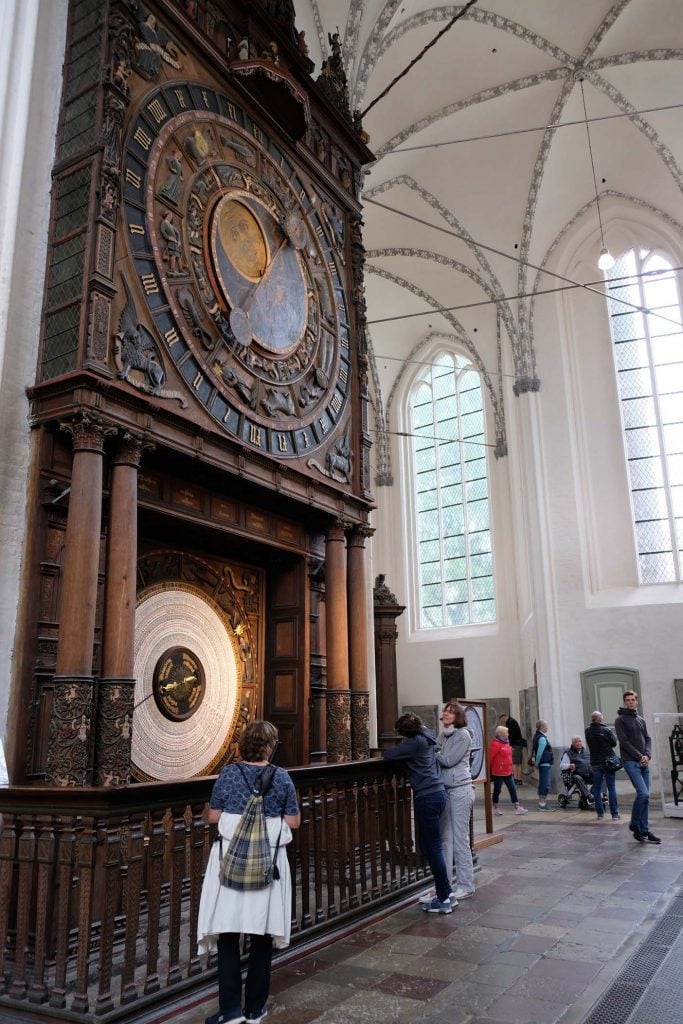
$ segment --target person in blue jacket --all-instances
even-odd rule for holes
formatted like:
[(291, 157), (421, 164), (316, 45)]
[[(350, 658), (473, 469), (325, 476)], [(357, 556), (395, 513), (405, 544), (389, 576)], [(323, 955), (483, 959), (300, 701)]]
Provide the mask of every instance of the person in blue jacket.
[(400, 743), (383, 751), (384, 758), (405, 761), (413, 794), (415, 818), (418, 826), (420, 848), (429, 865), (435, 880), (436, 896), (428, 903), (422, 905), (422, 909), (431, 913), (449, 914), (456, 903), (451, 891), (450, 877), (444, 859), (440, 828), (440, 820), (446, 806), (447, 799), (436, 757), (436, 738), (433, 732), (425, 726), (417, 715), (408, 713), (401, 716), (395, 724), (395, 731), (404, 738)]
[(550, 787), (551, 768), (554, 758), (552, 747), (547, 737), (548, 723), (540, 719), (536, 725), (536, 731), (533, 738), (531, 759), (538, 771), (538, 807), (542, 810), (551, 810), (547, 805), (546, 800)]

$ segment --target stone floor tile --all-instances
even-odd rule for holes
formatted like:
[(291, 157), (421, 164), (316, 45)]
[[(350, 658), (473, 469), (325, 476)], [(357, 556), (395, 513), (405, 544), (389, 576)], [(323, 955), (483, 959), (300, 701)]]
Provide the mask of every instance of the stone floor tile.
[(316, 1006), (322, 1009), (335, 1006), (349, 997), (349, 990), (344, 986), (323, 983), (318, 981), (314, 978), (305, 980), (274, 997), (274, 1004), (279, 1007), (301, 1007)]
[(366, 989), (371, 988), (390, 974), (390, 970), (385, 970), (364, 966), (346, 961), (342, 964), (329, 966), (322, 974), (318, 975), (318, 980), (323, 983), (355, 989)]
[(381, 991), (389, 995), (415, 999), (424, 1002), (430, 1000), (449, 985), (449, 982), (440, 979), (420, 977), (413, 975), (396, 973), (388, 976), (384, 979), (375, 983), (372, 987), (374, 991)]
[(525, 976), (528, 970), (526, 966), (496, 963), (489, 961), (479, 965), (467, 975), (467, 983), (485, 986), (498, 986), (507, 988), (511, 986), (521, 977)]
[(511, 1000), (507, 994), (487, 1006), (487, 1013), (491, 1021), (504, 1021), (510, 1024), (556, 1024), (567, 1010), (567, 1005), (534, 998), (526, 998), (524, 1002)]
[(574, 960), (582, 962), (601, 963), (608, 961), (618, 947), (614, 943), (605, 946), (587, 945), (577, 942), (563, 942), (558, 944), (546, 953), (547, 957), (556, 957), (560, 959)]
[(544, 954), (556, 944), (558, 940), (552, 936), (523, 934), (514, 938), (507, 948), (511, 951), (517, 951), (527, 953), (531, 953)]
[(529, 971), (530, 976), (548, 979), (574, 977), (580, 980), (583, 984), (587, 984), (599, 970), (599, 965), (571, 960), (564, 960), (559, 957), (555, 958), (542, 957)]
[(549, 925), (539, 922), (534, 922), (524, 927), (523, 933), (527, 935), (550, 937), (556, 940), (564, 936), (569, 929), (565, 926)]
[(449, 961), (459, 959), (473, 964), (477, 964), (485, 960), (500, 947), (500, 943), (493, 941), (487, 943), (479, 942), (468, 942), (464, 940), (457, 946), (450, 940), (430, 951), (430, 957), (434, 958), (445, 959)]
[(528, 968), (538, 961), (540, 954), (536, 953), (519, 951), (515, 949), (503, 950), (498, 949), (482, 962), (486, 964), (507, 964), (521, 967)]
[(269, 1004), (269, 1020), (275, 1021), (279, 1024), (311, 1024), (319, 1019), (320, 1014), (324, 1008), (319, 1006), (307, 1007), (281, 1007), (275, 1004)]
[(401, 1021), (415, 1020), (416, 1000), (388, 995), (375, 990), (371, 999), (366, 992), (356, 993), (344, 1002), (324, 1010), (314, 1020), (314, 1024), (390, 1024)]
[[(408, 954), (419, 956), (425, 954), (432, 948), (443, 940), (439, 937), (408, 934), (401, 932), (382, 940), (373, 947), (374, 952), (379, 954), (396, 952), (403, 955)], [(416, 911), (422, 916), (418, 920), (429, 920), (429, 916), (421, 911)]]

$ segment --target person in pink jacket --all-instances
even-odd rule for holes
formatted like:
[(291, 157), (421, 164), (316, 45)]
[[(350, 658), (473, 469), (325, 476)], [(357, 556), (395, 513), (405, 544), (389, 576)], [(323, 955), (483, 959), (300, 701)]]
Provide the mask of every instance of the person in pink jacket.
[(515, 807), (515, 814), (520, 815), (527, 813), (526, 809), (519, 804), (513, 772), (513, 763), (512, 750), (508, 738), (508, 728), (499, 725), (496, 729), (495, 735), (489, 746), (489, 768), (493, 784), (493, 794), (492, 798), (494, 815), (501, 816), (503, 812), (498, 808), (498, 802), (503, 783), (507, 787), (511, 800)]

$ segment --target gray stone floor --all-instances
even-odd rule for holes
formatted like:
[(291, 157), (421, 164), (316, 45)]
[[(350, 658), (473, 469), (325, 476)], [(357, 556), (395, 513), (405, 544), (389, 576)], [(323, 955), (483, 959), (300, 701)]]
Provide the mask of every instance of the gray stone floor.
[[(680, 968), (683, 935), (664, 951), (657, 970), (643, 987), (623, 992), (623, 966), (629, 967), (651, 929), (673, 907), (683, 903), (674, 899), (683, 889), (683, 821), (652, 812), (652, 827), (662, 839), (662, 846), (636, 844), (628, 830), (629, 791), (622, 787), (622, 822), (598, 821), (592, 812), (569, 808), (551, 813), (538, 811), (530, 788), (524, 787), (521, 798), (534, 811), (515, 819), (508, 805), (495, 823), (504, 840), (480, 852), (476, 895), (447, 916), (428, 915), (412, 904), (317, 952), (275, 970), (268, 1013), (273, 1024), (380, 1024), (418, 1020), (423, 1024), (578, 1024), (589, 1016), (590, 1024), (651, 1024), (683, 1020), (683, 972)], [(156, 1020), (198, 1024), (216, 1010), (215, 994), (176, 1014), (165, 1013)], [(599, 1001), (606, 993), (622, 1000), (605, 1015)]]

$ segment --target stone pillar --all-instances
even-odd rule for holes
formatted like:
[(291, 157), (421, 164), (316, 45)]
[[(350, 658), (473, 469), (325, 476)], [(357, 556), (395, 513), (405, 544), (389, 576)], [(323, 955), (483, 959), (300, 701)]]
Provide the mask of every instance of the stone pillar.
[(327, 731), (326, 714), (327, 680), (326, 659), (324, 638), (325, 626), (325, 606), (324, 559), (311, 554), (308, 559), (308, 572), (310, 596), (309, 608), (310, 640), (310, 735), (309, 760), (314, 763), (324, 763), (327, 759)]
[(354, 528), (349, 532), (347, 550), (347, 579), (350, 683), (352, 756), (354, 760), (369, 757), (369, 706), (367, 641), (368, 637), (368, 621), (366, 611), (366, 564), (365, 539), (374, 532), (365, 525)]
[(350, 703), (349, 678), (347, 598), (344, 523), (340, 522), (329, 528), (326, 537), (326, 638), (327, 666), (327, 698), (326, 705), (328, 761), (332, 763), (351, 759)]
[(398, 637), (396, 619), (405, 611), (405, 606), (398, 605), (397, 599), (384, 583), (385, 575), (378, 575), (373, 591), (374, 611), (375, 658), (378, 729), (378, 745), (382, 750), (397, 742), (394, 726), (398, 715), (396, 654), (396, 641)]
[(101, 786), (123, 785), (129, 783), (134, 691), (134, 653), (137, 553), (137, 494), (138, 470), (145, 444), (141, 437), (125, 432), (122, 437), (117, 452), (112, 461), (107, 546), (107, 559), (104, 606), (103, 654), (96, 720), (95, 764), (94, 783)]
[(93, 673), (92, 668), (100, 550), (103, 458), (104, 441), (117, 430), (87, 411), (60, 427), (72, 437), (74, 450), (59, 605), (59, 635), (51, 717), (49, 729), (46, 780), (49, 785), (80, 786), (92, 784)]

